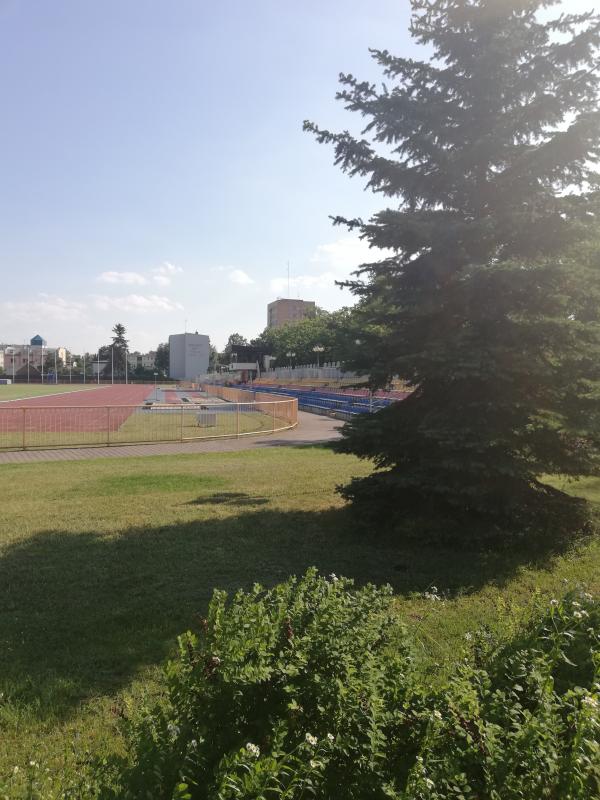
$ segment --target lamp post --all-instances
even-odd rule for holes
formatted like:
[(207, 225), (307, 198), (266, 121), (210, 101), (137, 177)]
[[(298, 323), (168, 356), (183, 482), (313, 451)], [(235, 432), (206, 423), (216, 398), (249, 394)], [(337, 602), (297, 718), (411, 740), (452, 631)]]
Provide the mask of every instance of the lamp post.
[(323, 346), (319, 345), (315, 345), (312, 349), (313, 352), (316, 353), (317, 357), (317, 367), (318, 369), (320, 365), (319, 360), (320, 354), (324, 352), (325, 348)]
[(292, 359), (295, 358), (296, 354), (295, 352), (289, 351), (291, 352), (287, 352), (286, 355), (290, 360), (289, 361), (289, 368), (291, 371), (292, 367)]
[(28, 385), (30, 382), (30, 348), (31, 347), (27, 346), (27, 379)]
[(157, 380), (158, 372), (154, 370), (154, 394), (155, 402), (158, 402), (157, 391)]

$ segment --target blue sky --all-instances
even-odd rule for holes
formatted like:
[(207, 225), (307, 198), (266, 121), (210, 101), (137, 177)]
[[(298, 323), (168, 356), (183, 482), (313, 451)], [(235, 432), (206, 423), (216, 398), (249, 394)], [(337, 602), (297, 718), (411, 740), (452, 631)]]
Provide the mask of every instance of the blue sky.
[[(233, 330), (252, 337), (266, 326), (266, 303), (287, 293), (287, 260), (291, 263), (292, 293), (333, 309), (352, 301), (333, 284), (367, 258), (364, 245), (329, 222), (328, 214), (368, 215), (383, 203), (333, 166), (331, 150), (301, 131), (305, 117), (337, 130), (359, 124), (333, 100), (340, 70), (376, 81), (380, 76), (367, 51), (376, 46), (404, 55), (416, 53), (408, 34), (408, 1), (399, 0), (100, 0), (0, 0), (0, 97), (3, 120), (0, 131), (0, 342), (23, 342), (39, 331), (48, 341), (77, 351), (93, 350), (106, 341), (116, 320), (126, 325), (132, 348), (146, 350), (185, 328), (208, 334), (220, 348)], [(588, 0), (572, 0), (568, 7), (590, 8)]]

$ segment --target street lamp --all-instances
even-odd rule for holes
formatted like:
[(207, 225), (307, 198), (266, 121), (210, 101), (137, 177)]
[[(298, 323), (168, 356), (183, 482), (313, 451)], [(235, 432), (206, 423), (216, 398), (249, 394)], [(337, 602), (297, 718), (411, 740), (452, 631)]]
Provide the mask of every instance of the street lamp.
[(154, 390), (155, 388), (154, 395), (156, 403), (158, 401), (157, 390), (157, 380), (158, 372), (154, 370)]
[(324, 352), (325, 350), (324, 346), (319, 345), (315, 345), (312, 349), (315, 354), (316, 352), (317, 356), (317, 369), (320, 366), (319, 361), (320, 354)]
[(290, 358), (289, 364), (289, 368), (292, 369), (292, 363), (291, 359), (295, 358), (296, 354), (296, 353), (291, 351), (286, 353), (286, 354), (289, 360)]

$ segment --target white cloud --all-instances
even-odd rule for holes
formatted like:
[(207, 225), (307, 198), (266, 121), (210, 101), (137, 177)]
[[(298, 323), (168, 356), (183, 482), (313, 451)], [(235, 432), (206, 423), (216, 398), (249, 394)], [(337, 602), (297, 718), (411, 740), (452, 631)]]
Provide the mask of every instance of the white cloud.
[(229, 280), (233, 283), (240, 285), (250, 285), (256, 282), (244, 271), (240, 269), (233, 269), (229, 274)]
[(164, 263), (145, 274), (139, 272), (129, 271), (121, 271), (111, 270), (103, 272), (98, 276), (97, 281), (103, 283), (111, 284), (132, 285), (142, 286), (147, 284), (151, 281), (160, 286), (166, 286), (170, 285), (174, 276), (179, 273), (183, 272), (182, 268), (176, 266), (169, 262)]
[(325, 265), (331, 270), (339, 274), (347, 275), (364, 263), (370, 263), (390, 256), (394, 253), (390, 250), (383, 250), (376, 248), (370, 248), (367, 241), (354, 236), (346, 236), (329, 243), (318, 245), (310, 260), (311, 263)]
[(122, 272), (116, 271), (105, 271), (98, 276), (98, 282), (113, 284), (140, 285), (143, 285), (147, 283), (146, 279), (141, 273), (126, 271)]
[(174, 275), (184, 272), (182, 268), (176, 266), (169, 262), (164, 262), (162, 265), (152, 270), (154, 282), (161, 286), (165, 286), (170, 285)]
[(182, 309), (184, 307), (179, 303), (175, 302), (164, 296), (158, 295), (150, 295), (128, 294), (129, 295), (113, 297), (104, 295), (97, 295), (93, 296), (94, 305), (97, 309), (102, 311), (115, 310), (126, 312), (151, 313), (156, 312), (169, 312)]
[(37, 300), (16, 302), (6, 301), (0, 304), (4, 316), (16, 320), (28, 322), (34, 320), (38, 323), (42, 323), (46, 320), (70, 321), (83, 319), (86, 306), (79, 302), (69, 300), (59, 296), (39, 292)]

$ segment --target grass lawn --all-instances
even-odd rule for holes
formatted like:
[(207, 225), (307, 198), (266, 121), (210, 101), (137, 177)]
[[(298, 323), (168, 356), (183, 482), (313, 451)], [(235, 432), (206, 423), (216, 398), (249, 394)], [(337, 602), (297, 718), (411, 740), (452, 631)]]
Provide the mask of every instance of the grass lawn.
[(12, 400), (26, 399), (26, 398), (71, 392), (84, 391), (97, 388), (95, 385), (90, 385), (66, 384), (55, 385), (41, 384), (36, 385), (28, 384), (14, 384), (8, 385), (0, 384), (0, 403)]
[[(163, 411), (159, 408), (132, 414), (111, 437), (112, 442), (149, 441), (177, 441), (183, 439), (223, 436), (235, 436), (238, 432), (238, 415), (231, 411), (215, 411), (216, 424), (206, 427), (198, 426), (197, 416), (200, 409), (183, 406), (181, 411)], [(239, 414), (239, 434), (273, 430), (273, 419), (271, 415), (257, 411), (244, 411)], [(275, 430), (288, 426), (285, 420), (275, 419)]]
[[(368, 465), (351, 457), (337, 456), (323, 448), (268, 447), (240, 452), (0, 466), (3, 499), (0, 529), (0, 783), (6, 796), (28, 796), (11, 793), (13, 766), (25, 768), (32, 758), (58, 776), (86, 751), (96, 754), (120, 747), (117, 708), (122, 697), (160, 689), (160, 665), (173, 649), (176, 634), (196, 625), (215, 586), (231, 590), (258, 581), (271, 585), (314, 564), (325, 573), (336, 572), (364, 581), (391, 582), (397, 594), (397, 609), (414, 635), (434, 681), (438, 664), (455, 655), (466, 632), (483, 623), (502, 630), (517, 620), (536, 592), (553, 596), (578, 583), (593, 591), (600, 591), (600, 543), (594, 539), (557, 553), (534, 554), (513, 544), (501, 552), (472, 547), (461, 548), (416, 537), (391, 537), (360, 527), (334, 492), (335, 485), (368, 471)], [(600, 479), (576, 484), (577, 491), (600, 502)], [(435, 584), (446, 599), (434, 602), (422, 596)]]

